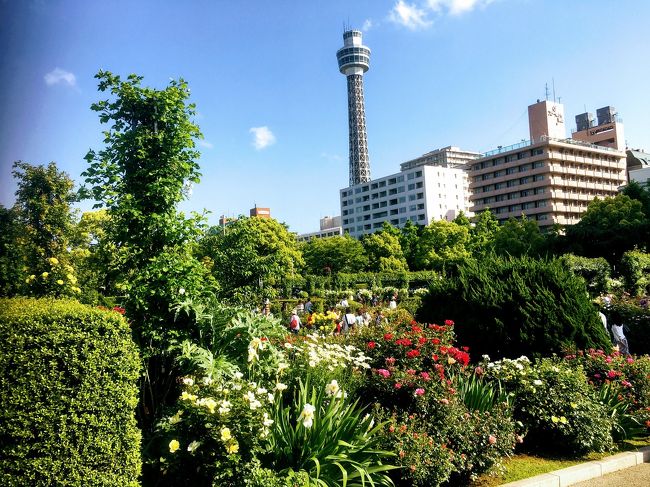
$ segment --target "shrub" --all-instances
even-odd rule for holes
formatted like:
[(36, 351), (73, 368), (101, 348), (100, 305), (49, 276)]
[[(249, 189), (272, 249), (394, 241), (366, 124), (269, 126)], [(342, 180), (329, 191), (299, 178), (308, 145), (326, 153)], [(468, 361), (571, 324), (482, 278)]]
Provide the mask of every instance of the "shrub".
[(555, 453), (584, 454), (591, 452), (603, 452), (611, 449), (613, 421), (608, 415), (607, 408), (597, 400), (587, 381), (584, 371), (579, 367), (573, 367), (566, 363), (555, 359), (544, 359), (532, 365), (525, 356), (515, 360), (505, 359), (501, 361), (486, 364), (485, 369), (489, 378), (500, 379), (507, 391), (514, 392), (514, 418), (523, 424), (527, 434), (524, 444), (528, 449), (540, 449)]
[(418, 315), (418, 321), (433, 322), (449, 318), (463, 325), (456, 327), (457, 340), (471, 348), (475, 356), (486, 354), (497, 357), (517, 357), (521, 355), (546, 356), (568, 349), (583, 348), (611, 348), (611, 344), (588, 297), (584, 283), (559, 262), (525, 258), (494, 258), (482, 262), (470, 261), (458, 268), (458, 276), (437, 281), (431, 288), (429, 296), (424, 299)]
[(585, 280), (590, 295), (595, 296), (609, 292), (609, 283), (611, 280), (611, 267), (604, 257), (594, 258), (590, 258), (578, 256), (571, 254), (565, 254), (560, 259), (573, 273), (581, 277)]
[(134, 412), (137, 402), (137, 389), (135, 384), (139, 374), (139, 358), (127, 324), (119, 313), (91, 308), (73, 301), (46, 299), (2, 299), (0, 303), (0, 435), (3, 445), (0, 457), (0, 485), (136, 486), (141, 467), (140, 452), (140, 433), (136, 426)]
[(621, 259), (620, 269), (625, 283), (625, 286), (632, 295), (639, 295), (648, 291), (650, 286), (650, 254), (637, 251), (629, 251), (624, 253)]

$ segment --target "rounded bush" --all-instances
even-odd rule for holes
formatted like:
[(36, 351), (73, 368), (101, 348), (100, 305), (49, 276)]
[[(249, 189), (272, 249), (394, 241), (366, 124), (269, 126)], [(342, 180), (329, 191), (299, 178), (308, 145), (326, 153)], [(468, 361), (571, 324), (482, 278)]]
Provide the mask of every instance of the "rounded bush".
[(137, 402), (136, 382), (139, 372), (139, 358), (127, 324), (118, 312), (98, 310), (69, 300), (0, 299), (0, 436), (3, 446), (0, 452), (0, 484), (10, 486), (21, 485), (44, 486), (137, 486), (141, 466), (140, 451), (140, 433), (137, 428), (134, 413)]

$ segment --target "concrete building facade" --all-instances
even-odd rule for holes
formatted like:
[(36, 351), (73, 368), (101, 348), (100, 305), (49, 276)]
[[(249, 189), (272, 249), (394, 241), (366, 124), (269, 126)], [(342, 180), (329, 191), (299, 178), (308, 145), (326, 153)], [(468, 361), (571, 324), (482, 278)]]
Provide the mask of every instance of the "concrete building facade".
[(343, 235), (343, 230), (341, 224), (341, 216), (333, 216), (335, 217), (327, 216), (320, 219), (320, 230), (318, 231), (297, 235), (297, 241), (308, 241), (317, 238), (323, 238)]
[[(608, 120), (606, 124), (612, 128), (601, 130), (596, 126), (573, 132), (574, 138), (566, 139), (563, 105), (549, 101), (540, 101), (529, 107), (530, 140), (491, 151), (471, 163), (468, 168), (471, 206), (472, 212), (477, 213), (489, 208), (501, 222), (513, 217), (518, 218), (523, 214), (537, 221), (540, 227), (549, 227), (554, 224), (569, 225), (577, 223), (591, 201), (596, 197), (615, 196), (621, 186), (626, 183), (626, 154), (620, 145), (624, 141), (622, 124), (616, 120)], [(601, 138), (603, 132), (610, 132), (609, 136)]]
[(468, 181), (466, 170), (459, 168), (426, 165), (422, 165), (364, 183), (348, 187), (340, 190), (341, 213), (343, 231), (357, 237), (380, 230), (385, 221), (400, 228), (409, 220), (420, 225), (426, 225), (432, 220), (446, 219), (451, 221), (462, 211), (469, 213)]

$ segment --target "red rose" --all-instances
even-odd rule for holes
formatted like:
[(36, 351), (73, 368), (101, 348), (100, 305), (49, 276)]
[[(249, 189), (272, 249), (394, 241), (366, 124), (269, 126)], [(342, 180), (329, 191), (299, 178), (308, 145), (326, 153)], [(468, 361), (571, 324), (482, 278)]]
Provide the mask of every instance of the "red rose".
[(370, 349), (374, 349), (376, 347), (376, 343), (374, 341), (370, 341), (369, 343), (368, 341), (367, 347)]
[(445, 326), (454, 326), (454, 321), (452, 320), (445, 320)]
[(385, 333), (383, 338), (388, 341), (392, 340), (393, 336), (393, 335), (389, 333)]

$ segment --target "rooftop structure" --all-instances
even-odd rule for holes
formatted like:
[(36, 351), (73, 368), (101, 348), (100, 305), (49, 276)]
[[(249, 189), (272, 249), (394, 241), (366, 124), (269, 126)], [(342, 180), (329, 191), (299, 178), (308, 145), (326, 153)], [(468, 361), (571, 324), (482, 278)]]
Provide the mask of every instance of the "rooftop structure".
[(425, 165), (430, 165), (455, 168), (460, 167), (464, 167), (469, 162), (481, 156), (479, 152), (466, 151), (454, 146), (448, 146), (427, 153), (417, 158), (405, 162), (400, 165), (402, 171)]
[(318, 231), (297, 235), (297, 241), (308, 241), (314, 238), (321, 238), (344, 235), (341, 224), (341, 216), (329, 217), (331, 216), (326, 216), (320, 219), (320, 230)]
[(337, 59), (340, 72), (347, 77), (348, 106), (349, 138), (349, 181), (351, 185), (367, 182), (370, 178), (370, 168), (366, 129), (363, 84), (363, 74), (369, 69), (370, 55), (370, 49), (362, 45), (362, 32), (357, 30), (348, 30), (343, 33), (344, 46), (337, 51)]

